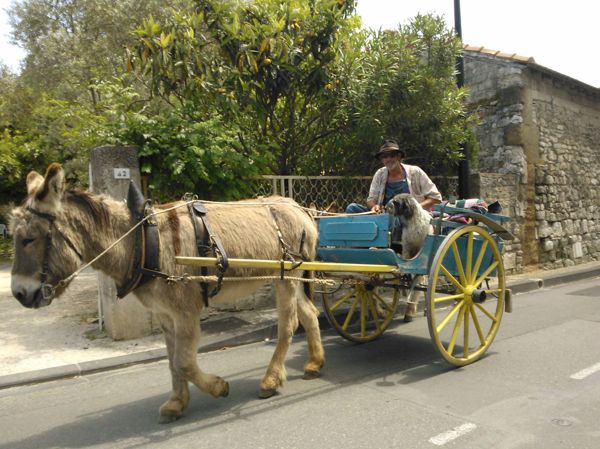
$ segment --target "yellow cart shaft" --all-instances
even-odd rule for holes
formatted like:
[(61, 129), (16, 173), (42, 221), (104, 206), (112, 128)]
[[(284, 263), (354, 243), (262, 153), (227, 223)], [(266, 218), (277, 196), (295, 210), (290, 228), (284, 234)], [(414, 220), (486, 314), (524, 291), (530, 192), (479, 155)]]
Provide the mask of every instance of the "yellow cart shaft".
[[(284, 261), (284, 270), (297, 269), (312, 271), (335, 272), (351, 272), (374, 273), (391, 273), (397, 270), (398, 266), (392, 265), (366, 264), (348, 263), (322, 262), (316, 261), (302, 262), (298, 267), (294, 267), (297, 262)], [(228, 259), (230, 268), (260, 268), (277, 270), (281, 270), (281, 262), (273, 260), (241, 259)], [(175, 258), (177, 264), (196, 266), (213, 267), (217, 266), (217, 259), (208, 257), (183, 257), (179, 256)]]

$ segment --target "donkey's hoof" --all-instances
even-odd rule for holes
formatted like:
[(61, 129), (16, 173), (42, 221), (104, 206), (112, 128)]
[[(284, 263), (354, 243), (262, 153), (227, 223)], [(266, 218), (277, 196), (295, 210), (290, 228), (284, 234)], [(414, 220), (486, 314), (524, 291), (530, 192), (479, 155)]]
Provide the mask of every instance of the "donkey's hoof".
[(224, 386), (223, 384), (222, 390), (220, 396), (221, 397), (227, 397), (229, 394), (229, 383), (224, 381)]
[(306, 380), (312, 380), (317, 378), (320, 377), (320, 373), (319, 371), (307, 370), (304, 372), (303, 379)]
[(172, 411), (161, 411), (159, 418), (159, 424), (168, 424), (173, 422), (179, 419), (182, 415), (183, 414)]
[(262, 389), (261, 387), (259, 394), (259, 398), (262, 399), (266, 399), (271, 397), (277, 394), (277, 390), (275, 389)]
[(214, 390), (212, 392), (213, 397), (217, 398), (222, 397), (227, 397), (229, 394), (229, 384), (221, 378), (217, 378), (217, 382), (216, 382)]
[(413, 320), (413, 316), (411, 315), (405, 315), (403, 321), (406, 323), (412, 322)]
[(183, 409), (178, 401), (169, 400), (159, 408), (159, 424), (165, 424), (173, 422), (180, 418), (183, 414)]

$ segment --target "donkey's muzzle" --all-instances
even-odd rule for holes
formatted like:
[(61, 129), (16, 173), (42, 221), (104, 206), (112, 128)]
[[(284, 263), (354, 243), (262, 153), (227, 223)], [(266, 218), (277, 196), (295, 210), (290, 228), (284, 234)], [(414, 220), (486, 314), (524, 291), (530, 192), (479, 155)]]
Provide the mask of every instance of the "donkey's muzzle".
[(39, 308), (50, 304), (52, 297), (44, 296), (42, 286), (34, 290), (28, 290), (23, 287), (13, 287), (12, 292), (13, 296), (26, 308)]

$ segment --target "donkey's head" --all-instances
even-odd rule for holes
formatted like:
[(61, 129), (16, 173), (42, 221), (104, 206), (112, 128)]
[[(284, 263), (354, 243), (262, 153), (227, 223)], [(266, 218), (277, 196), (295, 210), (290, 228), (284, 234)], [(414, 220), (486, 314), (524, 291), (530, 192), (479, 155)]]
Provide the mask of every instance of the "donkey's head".
[(81, 261), (79, 252), (65, 232), (64, 227), (69, 224), (62, 217), (63, 196), (65, 189), (64, 172), (60, 164), (54, 163), (48, 167), (45, 177), (32, 170), (27, 177), (27, 198), (22, 206), (13, 210), (10, 227), (14, 243), (14, 261), (11, 275), (11, 287), (13, 295), (24, 307), (37, 308), (50, 304), (55, 294), (60, 294), (64, 288), (53, 289), (57, 283), (76, 270)]

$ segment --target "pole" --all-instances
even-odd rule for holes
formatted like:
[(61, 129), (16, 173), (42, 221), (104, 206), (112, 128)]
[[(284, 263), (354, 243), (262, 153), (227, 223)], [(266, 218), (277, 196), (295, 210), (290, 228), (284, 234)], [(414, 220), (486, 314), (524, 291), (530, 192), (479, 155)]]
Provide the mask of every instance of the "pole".
[[(464, 158), (459, 162), (458, 173), (458, 192), (459, 198), (465, 199), (470, 197), (470, 184), (469, 180), (470, 176), (470, 169), (469, 165), (470, 153), (467, 143), (463, 142), (461, 146)], [(454, 0), (454, 8), (455, 30), (457, 37), (462, 41), (462, 28), (461, 23), (460, 0)], [(457, 57), (456, 63), (457, 73), (457, 87), (461, 89), (464, 85), (464, 63), (461, 49), (461, 55)]]

